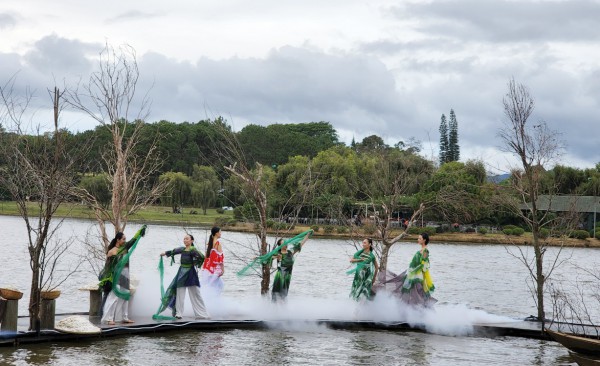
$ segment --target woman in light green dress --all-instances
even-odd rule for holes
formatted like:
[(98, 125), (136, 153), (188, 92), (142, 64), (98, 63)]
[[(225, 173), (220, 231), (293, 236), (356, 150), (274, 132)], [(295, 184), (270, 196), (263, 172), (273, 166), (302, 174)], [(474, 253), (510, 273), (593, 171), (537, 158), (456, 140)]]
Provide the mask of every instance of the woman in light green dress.
[(362, 249), (356, 252), (350, 260), (351, 263), (356, 263), (356, 267), (346, 273), (350, 274), (354, 273), (354, 278), (350, 294), (350, 297), (357, 301), (363, 299), (370, 300), (373, 296), (372, 286), (377, 274), (379, 267), (373, 251), (372, 239), (368, 238), (365, 238), (362, 243)]

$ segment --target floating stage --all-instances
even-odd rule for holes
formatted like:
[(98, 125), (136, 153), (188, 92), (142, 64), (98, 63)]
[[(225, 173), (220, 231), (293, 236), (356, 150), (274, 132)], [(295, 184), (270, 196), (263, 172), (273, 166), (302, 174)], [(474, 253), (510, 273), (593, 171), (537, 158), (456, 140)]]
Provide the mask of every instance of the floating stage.
[[(97, 333), (89, 334), (79, 334), (63, 332), (56, 330), (27, 331), (7, 332), (0, 333), (0, 346), (15, 346), (39, 343), (50, 343), (101, 340), (109, 337), (182, 331), (217, 331), (231, 329), (250, 329), (255, 330), (276, 328), (280, 329), (299, 324), (314, 324), (336, 330), (375, 330), (401, 332), (413, 331), (418, 332), (428, 332), (424, 325), (417, 325), (404, 322), (369, 321), (363, 320), (334, 320), (330, 319), (308, 320), (293, 319), (287, 320), (224, 319), (197, 320), (192, 317), (174, 320), (154, 320), (148, 317), (133, 318), (135, 323), (127, 324), (105, 325), (100, 323), (99, 317), (89, 317), (81, 313), (76, 314), (85, 317), (95, 326), (99, 328)], [(508, 336), (552, 340), (541, 328), (541, 323), (524, 320), (504, 323), (471, 324), (461, 332), (461, 336), (492, 337)], [(19, 318), (19, 329), (27, 329), (29, 322), (28, 317)], [(61, 314), (56, 317), (57, 321), (74, 314)]]

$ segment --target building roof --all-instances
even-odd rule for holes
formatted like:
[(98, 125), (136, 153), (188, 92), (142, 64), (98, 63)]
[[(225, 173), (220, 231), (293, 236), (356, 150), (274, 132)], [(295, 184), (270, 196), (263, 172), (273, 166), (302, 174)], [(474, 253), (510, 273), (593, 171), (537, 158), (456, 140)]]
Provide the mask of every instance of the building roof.
[[(556, 196), (542, 195), (538, 197), (537, 204), (537, 209), (544, 211), (564, 212), (571, 211), (583, 213), (589, 213), (596, 212), (600, 213), (600, 196), (580, 196), (568, 195)], [(529, 203), (520, 205), (522, 209), (525, 210), (529, 209)]]

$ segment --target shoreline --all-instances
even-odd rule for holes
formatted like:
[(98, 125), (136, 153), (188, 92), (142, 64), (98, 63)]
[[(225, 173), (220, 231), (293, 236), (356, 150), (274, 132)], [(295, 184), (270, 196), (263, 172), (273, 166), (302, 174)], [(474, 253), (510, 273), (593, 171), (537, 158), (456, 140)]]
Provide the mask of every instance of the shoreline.
[[(531, 245), (532, 238), (530, 233), (526, 233), (521, 236), (509, 236), (502, 233), (461, 233), (438, 233), (430, 236), (430, 242), (440, 244), (451, 244), (455, 243), (466, 244), (482, 244), (516, 246), (522, 245), (527, 246)], [(214, 222), (203, 222), (197, 219), (205, 215), (186, 215), (186, 219), (172, 220), (142, 219), (140, 213), (134, 218), (130, 218), (128, 222), (137, 224), (160, 225), (195, 227), (208, 229), (213, 226)], [(600, 239), (595, 238), (581, 239), (568, 238), (549, 238), (542, 240), (548, 246), (600, 248)], [(312, 235), (317, 238), (328, 239), (360, 240), (365, 237), (373, 236), (357, 230), (346, 233), (324, 233), (321, 229)], [(220, 227), (228, 231), (248, 233), (253, 233), (254, 224), (239, 222), (234, 225), (224, 225)], [(268, 234), (273, 236), (297, 234), (310, 229), (310, 225), (297, 225), (292, 229), (288, 231), (269, 229)], [(95, 219), (81, 215), (56, 215), (57, 218), (65, 218), (95, 222)], [(402, 240), (407, 241), (416, 240), (417, 234), (407, 234)], [(20, 217), (20, 215), (13, 213), (0, 212), (0, 216)], [(401, 231), (393, 229), (391, 237), (399, 235)], [(228, 218), (227, 214), (221, 217)]]

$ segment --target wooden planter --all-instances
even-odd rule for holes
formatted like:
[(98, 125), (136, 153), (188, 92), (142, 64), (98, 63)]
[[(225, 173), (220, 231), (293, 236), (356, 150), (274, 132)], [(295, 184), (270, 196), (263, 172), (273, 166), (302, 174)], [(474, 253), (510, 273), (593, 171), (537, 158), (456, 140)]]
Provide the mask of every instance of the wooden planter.
[(1, 288), (0, 289), (0, 296), (5, 299), (8, 300), (19, 300), (23, 297), (23, 293), (19, 291), (11, 289)]
[(41, 298), (45, 300), (53, 300), (59, 297), (61, 293), (60, 290), (55, 290), (51, 291), (41, 291)]

